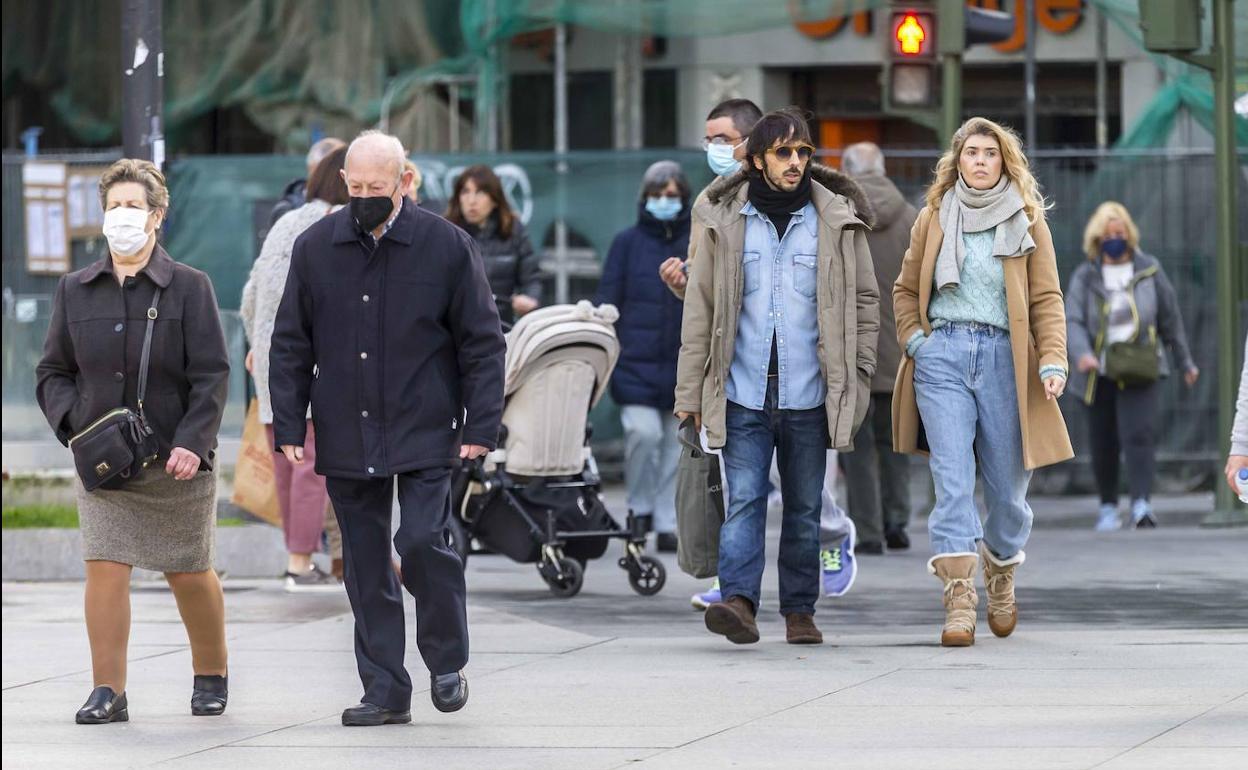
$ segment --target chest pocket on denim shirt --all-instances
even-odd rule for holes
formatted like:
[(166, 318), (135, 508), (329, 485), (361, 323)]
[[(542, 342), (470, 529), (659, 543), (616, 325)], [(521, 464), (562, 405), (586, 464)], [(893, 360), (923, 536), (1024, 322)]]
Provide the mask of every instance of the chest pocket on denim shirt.
[(793, 254), (793, 285), (796, 292), (808, 299), (814, 299), (817, 291), (817, 254)]
[(759, 288), (760, 282), (760, 252), (743, 251), (744, 294), (751, 294)]

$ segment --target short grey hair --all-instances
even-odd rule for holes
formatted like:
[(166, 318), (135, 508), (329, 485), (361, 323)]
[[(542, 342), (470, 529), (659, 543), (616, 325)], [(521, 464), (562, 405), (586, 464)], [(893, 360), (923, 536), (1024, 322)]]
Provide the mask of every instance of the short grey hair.
[(652, 192), (657, 192), (665, 188), (671, 181), (675, 181), (680, 192), (682, 199), (687, 200), (690, 196), (690, 186), (682, 168), (676, 161), (668, 160), (660, 160), (650, 165), (644, 173), (640, 194), (642, 201)]
[(334, 137), (325, 137), (314, 143), (309, 150), (305, 158), (307, 167), (310, 171), (316, 167), (324, 158), (337, 149), (346, 146), (346, 142), (340, 138)]
[(364, 130), (349, 145), (344, 167), (349, 167), (352, 152), (357, 150), (357, 146), (362, 149), (369, 148), (381, 155), (390, 155), (396, 169), (396, 177), (402, 175), (406, 159), (406, 153), (401, 141), (396, 137), (378, 130)]
[(842, 168), (849, 176), (885, 175), (884, 155), (878, 146), (871, 142), (860, 142), (851, 145), (844, 150), (841, 161)]

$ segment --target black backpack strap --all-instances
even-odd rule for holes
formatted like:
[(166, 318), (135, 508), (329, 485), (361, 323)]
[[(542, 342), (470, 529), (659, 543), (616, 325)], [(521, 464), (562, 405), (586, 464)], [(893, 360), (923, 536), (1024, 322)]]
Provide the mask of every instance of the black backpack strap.
[(154, 323), (158, 316), (157, 306), (162, 292), (161, 287), (156, 286), (151, 305), (147, 312), (147, 322), (140, 364), (137, 397), (140, 417), (145, 419), (144, 410), (144, 404), (150, 358), (150, 350), (153, 333)]

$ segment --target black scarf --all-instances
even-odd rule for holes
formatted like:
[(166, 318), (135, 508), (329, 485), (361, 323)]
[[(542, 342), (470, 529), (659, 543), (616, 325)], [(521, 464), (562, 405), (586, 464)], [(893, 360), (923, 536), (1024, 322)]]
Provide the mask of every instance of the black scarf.
[[(811, 178), (809, 164), (797, 187), (791, 192), (773, 189), (764, 178), (763, 173), (752, 168), (748, 183), (748, 198), (755, 208), (768, 217), (776, 229), (779, 238), (783, 238), (786, 232), (793, 213), (802, 209), (811, 199)], [(778, 377), (777, 362), (778, 358), (776, 341), (773, 333), (768, 373), (770, 377)]]
[(797, 187), (791, 193), (774, 189), (766, 182), (762, 172), (752, 169), (749, 175), (748, 198), (755, 208), (768, 217), (776, 228), (778, 237), (783, 238), (788, 226), (792, 213), (801, 210), (811, 199), (811, 178), (809, 164)]

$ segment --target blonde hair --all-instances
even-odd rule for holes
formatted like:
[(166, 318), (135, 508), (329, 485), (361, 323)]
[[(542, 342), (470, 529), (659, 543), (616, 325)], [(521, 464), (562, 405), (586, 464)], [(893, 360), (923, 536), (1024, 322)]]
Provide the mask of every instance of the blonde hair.
[(950, 147), (940, 158), (935, 168), (933, 183), (929, 186), (926, 196), (927, 206), (938, 211), (944, 194), (956, 184), (959, 173), (958, 162), (965, 142), (972, 136), (988, 136), (994, 138), (998, 144), (1002, 156), (1003, 174), (1013, 182), (1022, 197), (1029, 222), (1033, 225), (1044, 219), (1044, 212), (1051, 207), (1043, 198), (1022, 148), (1021, 140), (1013, 130), (982, 117), (972, 117), (963, 123), (951, 138)]
[(1139, 240), (1139, 231), (1133, 219), (1124, 205), (1115, 201), (1105, 201), (1098, 206), (1088, 221), (1083, 234), (1083, 248), (1089, 261), (1096, 261), (1100, 255), (1103, 235), (1109, 222), (1117, 219), (1122, 222), (1127, 232), (1127, 240), (1130, 251), (1136, 251)]
[(418, 191), (423, 181), (423, 176), (419, 167), (410, 159), (404, 160), (404, 171), (410, 171), (413, 175), (411, 190), (414, 193)]
[(102, 208), (107, 208), (107, 194), (111, 187), (121, 183), (137, 183), (144, 187), (146, 202), (150, 210), (166, 210), (169, 204), (169, 194), (163, 174), (152, 162), (145, 160), (124, 158), (112, 164), (103, 174), (100, 179), (98, 189)]

